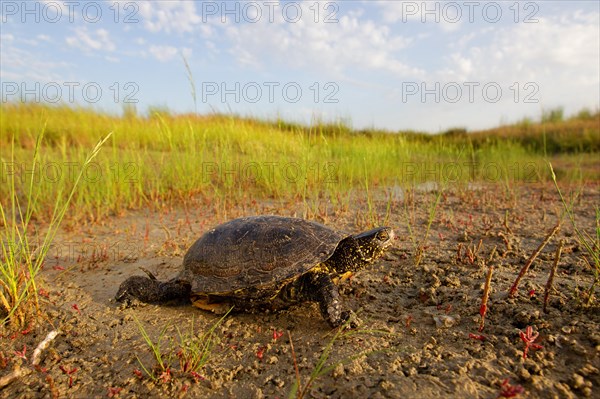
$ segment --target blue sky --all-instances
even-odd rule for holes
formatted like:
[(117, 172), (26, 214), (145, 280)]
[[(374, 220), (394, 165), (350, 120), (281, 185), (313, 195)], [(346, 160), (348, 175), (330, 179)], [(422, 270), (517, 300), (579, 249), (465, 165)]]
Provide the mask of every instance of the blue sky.
[[(528, 116), (538, 118), (542, 110), (562, 106), (568, 115), (584, 108), (597, 109), (600, 101), (600, 1), (477, 2), (369, 1), (255, 1), (237, 2), (211, 1), (55, 1), (29, 2), (1, 0), (0, 6), (2, 101), (47, 101), (91, 106), (111, 112), (121, 112), (124, 103), (133, 101), (140, 114), (152, 107), (168, 108), (176, 112), (232, 112), (264, 118), (280, 117), (306, 123), (316, 119), (331, 121), (341, 119), (358, 128), (373, 127), (394, 130), (410, 129), (437, 132), (456, 127), (478, 129), (513, 122)], [(195, 87), (195, 103), (183, 58), (188, 62)]]

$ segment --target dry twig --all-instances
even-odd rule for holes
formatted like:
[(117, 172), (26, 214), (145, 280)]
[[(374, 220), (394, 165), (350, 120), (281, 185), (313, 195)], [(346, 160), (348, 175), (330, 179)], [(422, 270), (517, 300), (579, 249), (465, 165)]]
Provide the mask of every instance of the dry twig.
[(491, 280), (494, 268), (494, 266), (490, 264), (488, 271), (485, 284), (484, 286), (484, 290), (480, 307), (480, 311), (481, 321), (480, 319), (479, 333), (483, 330), (485, 323), (485, 317), (488, 309), (487, 304), (489, 297), (489, 293), (491, 284)]
[(564, 240), (561, 240), (557, 248), (555, 255), (554, 263), (549, 275), (545, 288), (544, 296), (543, 309), (544, 313), (547, 313), (547, 306), (551, 289), (552, 289), (553, 280), (556, 272), (561, 255), (563, 246), (564, 244)]
[(524, 267), (522, 268), (514, 282), (509, 291), (509, 297), (513, 297), (517, 291), (518, 285), (523, 276), (525, 275), (529, 268), (547, 244), (555, 234), (559, 231), (560, 227), (560, 221), (554, 227), (548, 234), (542, 243), (538, 247), (528, 260)]

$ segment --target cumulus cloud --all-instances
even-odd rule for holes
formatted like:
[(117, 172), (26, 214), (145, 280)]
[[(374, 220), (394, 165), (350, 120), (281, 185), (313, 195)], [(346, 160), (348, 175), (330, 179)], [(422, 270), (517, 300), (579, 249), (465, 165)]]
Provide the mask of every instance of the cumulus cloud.
[(143, 19), (145, 28), (153, 32), (159, 32), (163, 31), (168, 33), (173, 32), (192, 32), (201, 21), (200, 17), (196, 11), (196, 5), (194, 1), (180, 0), (171, 0), (169, 1), (146, 1), (136, 2), (139, 6), (139, 12)]
[(322, 72), (344, 77), (348, 70), (356, 68), (374, 72), (381, 71), (388, 72), (399, 77), (406, 76), (422, 76), (423, 71), (410, 65), (402, 60), (401, 53), (412, 45), (412, 38), (393, 33), (388, 26), (361, 17), (359, 12), (340, 15), (337, 23), (314, 22), (311, 11), (307, 9), (303, 14), (307, 16), (294, 23), (283, 21), (270, 22), (265, 18), (254, 24), (238, 24), (230, 23), (224, 28), (225, 36), (230, 42), (230, 53), (242, 64), (258, 68), (275, 62), (298, 69), (317, 69)]
[(4, 43), (4, 44), (8, 43), (13, 42), (15, 38), (14, 35), (10, 34), (0, 34), (0, 42)]
[(471, 37), (462, 41), (463, 47), (447, 56), (447, 67), (440, 72), (441, 78), (466, 80), (481, 79), (509, 80), (517, 78), (524, 79), (551, 79), (558, 83), (555, 79), (568, 76), (569, 81), (581, 80), (589, 84), (598, 82), (600, 51), (598, 28), (600, 21), (600, 14), (585, 14), (574, 12), (559, 16), (540, 18), (538, 23), (510, 25), (480, 33), (489, 37), (486, 41), (477, 44), (472, 42)]
[[(459, 2), (421, 1), (417, 2), (413, 1), (379, 1), (374, 2), (380, 9), (384, 23), (427, 23), (432, 25), (436, 25), (442, 30), (448, 32), (457, 30), (464, 20), (468, 20), (469, 16), (473, 9)], [(471, 6), (475, 7), (476, 3)]]
[(102, 51), (106, 51), (110, 52), (115, 50), (116, 46), (110, 37), (110, 33), (105, 29), (98, 29), (91, 32), (85, 27), (78, 27), (74, 29), (75, 35), (65, 38), (66, 42), (69, 46), (80, 49), (87, 53)]
[[(56, 13), (57, 15), (68, 16), (69, 14), (69, 6), (62, 1), (48, 0), (41, 0), (41, 4), (42, 2), (46, 8), (48, 13), (52, 12), (52, 18)], [(77, 13), (73, 13), (73, 16), (77, 16)]]
[(65, 80), (64, 72), (72, 68), (73, 64), (63, 61), (54, 61), (46, 59), (40, 55), (38, 51), (34, 52), (19, 48), (7, 43), (3, 43), (0, 47), (0, 57), (2, 61), (0, 71), (0, 79), (4, 81), (24, 81), (29, 80), (42, 83), (53, 82), (61, 82)]
[(173, 59), (181, 53), (184, 57), (189, 58), (193, 51), (189, 48), (185, 48), (179, 49), (173, 46), (157, 45), (152, 45), (149, 49), (150, 54), (160, 62), (167, 62)]
[[(465, 36), (460, 45), (443, 56), (444, 66), (428, 74), (428, 84), (449, 82), (461, 84), (472, 82), (480, 84), (475, 90), (475, 110), (469, 118), (472, 123), (493, 111), (508, 120), (525, 115), (536, 115), (541, 108), (563, 106), (566, 113), (573, 113), (584, 107), (597, 107), (600, 84), (600, 38), (598, 34), (600, 13), (562, 12), (564, 13), (538, 17), (538, 22), (529, 24), (513, 24), (480, 30), (475, 38)], [(502, 89), (498, 103), (491, 103), (483, 98), (483, 88), (491, 83)]]

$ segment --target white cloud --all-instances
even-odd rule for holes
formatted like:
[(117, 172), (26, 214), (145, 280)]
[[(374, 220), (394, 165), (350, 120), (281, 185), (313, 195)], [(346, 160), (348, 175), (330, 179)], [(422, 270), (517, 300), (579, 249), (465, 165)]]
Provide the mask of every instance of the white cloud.
[(170, 1), (144, 1), (138, 2), (140, 14), (143, 18), (145, 27), (152, 32), (158, 32), (163, 31), (169, 33), (172, 31), (181, 33), (184, 32), (192, 32), (196, 26), (201, 22), (201, 18), (196, 12), (196, 7), (195, 2), (183, 0), (172, 0)]
[[(393, 34), (388, 26), (360, 17), (360, 13), (349, 13), (339, 17), (339, 23), (314, 23), (311, 12), (307, 9), (304, 17), (294, 24), (279, 20), (272, 24), (265, 18), (254, 24), (227, 24), (224, 29), (225, 35), (230, 42), (230, 53), (242, 64), (254, 67), (270, 65), (274, 62), (298, 69), (317, 69), (322, 73), (332, 74), (343, 78), (350, 69), (360, 69), (375, 73), (379, 71), (388, 72), (398, 77), (409, 76), (422, 76), (423, 71), (413, 67), (402, 61), (399, 55), (412, 44), (412, 38)], [(304, 3), (304, 7), (311, 6)]]
[(149, 52), (160, 62), (165, 62), (169, 61), (177, 55), (178, 51), (176, 47), (170, 46), (157, 46), (153, 45), (149, 48)]
[(160, 62), (167, 62), (173, 59), (181, 53), (184, 57), (189, 58), (193, 51), (189, 48), (185, 48), (179, 49), (175, 47), (171, 46), (156, 45), (152, 45), (149, 49), (150, 54)]
[(540, 18), (538, 23), (510, 25), (480, 32), (480, 37), (486, 36), (486, 40), (478, 44), (473, 44), (472, 37), (464, 36), (462, 48), (448, 56), (446, 68), (439, 73), (442, 79), (477, 80), (486, 79), (500, 81), (508, 81), (512, 79), (545, 80), (558, 84), (557, 78), (562, 77), (571, 82), (578, 80), (589, 84), (598, 83), (600, 51), (598, 28), (600, 21), (600, 14), (582, 14), (575, 12), (561, 16)]
[(116, 46), (110, 38), (110, 33), (105, 29), (98, 29), (92, 32), (89, 32), (86, 27), (78, 27), (74, 29), (76, 35), (65, 38), (66, 42), (69, 46), (83, 50), (85, 53), (89, 53), (101, 51), (106, 51), (110, 52), (115, 50)]
[(61, 83), (64, 81), (64, 72), (74, 66), (66, 61), (51, 61), (41, 57), (38, 51), (33, 52), (3, 43), (0, 47), (0, 79), (5, 82), (12, 81), (25, 81), (29, 80), (42, 83), (56, 82)]
[(201, 24), (199, 28), (201, 35), (206, 38), (211, 38), (214, 36), (215, 32), (214, 28), (207, 24)]
[[(468, 104), (472, 114), (464, 121), (474, 124), (479, 119), (488, 118), (487, 127), (499, 121), (490, 121), (492, 112), (509, 120), (522, 115), (537, 115), (541, 108), (563, 106), (567, 115), (585, 107), (598, 107), (600, 80), (600, 37), (598, 33), (600, 13), (563, 12), (559, 15), (539, 17), (538, 23), (524, 24), (514, 24), (479, 31), (475, 38), (463, 40), (463, 45), (444, 57), (446, 66), (429, 74), (429, 86), (436, 82), (455, 82), (460, 85), (466, 82), (479, 83), (474, 92), (475, 104)], [(491, 103), (484, 98), (483, 87), (489, 83), (499, 86), (502, 92), (499, 103)], [(463, 87), (465, 98), (468, 90)]]
[(29, 38), (19, 34), (16, 38), (13, 34), (0, 34), (0, 42), (4, 45), (11, 43), (20, 44), (24, 44), (30, 46), (37, 46), (40, 40), (44, 40), (45, 35), (38, 35), (34, 38)]
[(384, 22), (389, 23), (415, 23), (437, 25), (444, 31), (448, 32), (457, 30), (463, 21), (469, 19), (469, 15), (472, 11), (471, 7), (477, 7), (476, 3), (469, 6), (460, 2), (422, 1), (376, 1), (375, 4), (380, 8)]
[(120, 61), (121, 60), (117, 57), (109, 56), (108, 55), (104, 57), (108, 62), (115, 63), (119, 63)]
[(14, 41), (15, 38), (14, 35), (10, 34), (0, 34), (0, 41), (2, 44), (6, 44)]
[[(62, 1), (50, 0), (41, 0), (41, 3), (43, 3), (45, 8), (45, 12), (52, 18), (56, 15), (69, 16), (69, 6)], [(78, 13), (73, 12), (74, 17)]]

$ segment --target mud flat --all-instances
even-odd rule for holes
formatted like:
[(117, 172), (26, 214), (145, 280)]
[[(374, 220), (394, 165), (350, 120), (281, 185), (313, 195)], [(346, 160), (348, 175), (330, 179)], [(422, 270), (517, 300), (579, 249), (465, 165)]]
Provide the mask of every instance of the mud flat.
[[(302, 203), (282, 208), (272, 203), (257, 203), (219, 213), (205, 203), (153, 213), (136, 212), (74, 230), (67, 228), (59, 235), (41, 274), (46, 288), (41, 298), (48, 317), (30, 329), (14, 333), (1, 330), (0, 379), (20, 368), (22, 374), (0, 391), (0, 397), (40, 398), (51, 397), (226, 397), (287, 398), (298, 378), (306, 397), (434, 398), (441, 397), (471, 398), (522, 397), (568, 398), (593, 397), (600, 387), (600, 288), (589, 291), (595, 275), (583, 259), (585, 251), (565, 217), (560, 230), (547, 244), (520, 283), (516, 297), (507, 294), (518, 273), (558, 221), (563, 208), (552, 186), (520, 186), (510, 188), (481, 186), (443, 192), (418, 266), (411, 234), (420, 243), (426, 231), (429, 210), (437, 194), (437, 190), (417, 190), (392, 198), (388, 223), (399, 235), (394, 249), (377, 264), (341, 283), (340, 291), (347, 306), (358, 313), (364, 325), (336, 335), (323, 320), (316, 305), (307, 303), (273, 314), (231, 314), (219, 322), (219, 317), (184, 304), (123, 307), (112, 300), (120, 282), (146, 268), (162, 280), (177, 274), (185, 250), (207, 229), (232, 217), (254, 214), (304, 215)], [(369, 225), (367, 204), (356, 200), (356, 209), (337, 211), (326, 204), (310, 218), (354, 233)], [(578, 227), (596, 237), (599, 187), (586, 185), (573, 207)], [(205, 365), (192, 370), (185, 363), (185, 343), (206, 343), (207, 331), (215, 325)], [(563, 247), (547, 309), (543, 311), (545, 285), (560, 241)], [(484, 327), (481, 331), (480, 304), (490, 264), (494, 266)], [(53, 330), (59, 333), (41, 354), (37, 366), (30, 365), (35, 347)], [(144, 339), (140, 325), (155, 344), (161, 336), (162, 370)], [(383, 220), (390, 199), (375, 203), (377, 215)], [(529, 326), (533, 344), (524, 359), (525, 339)], [(318, 370), (320, 358), (324, 367), (311, 382), (310, 375)]]

